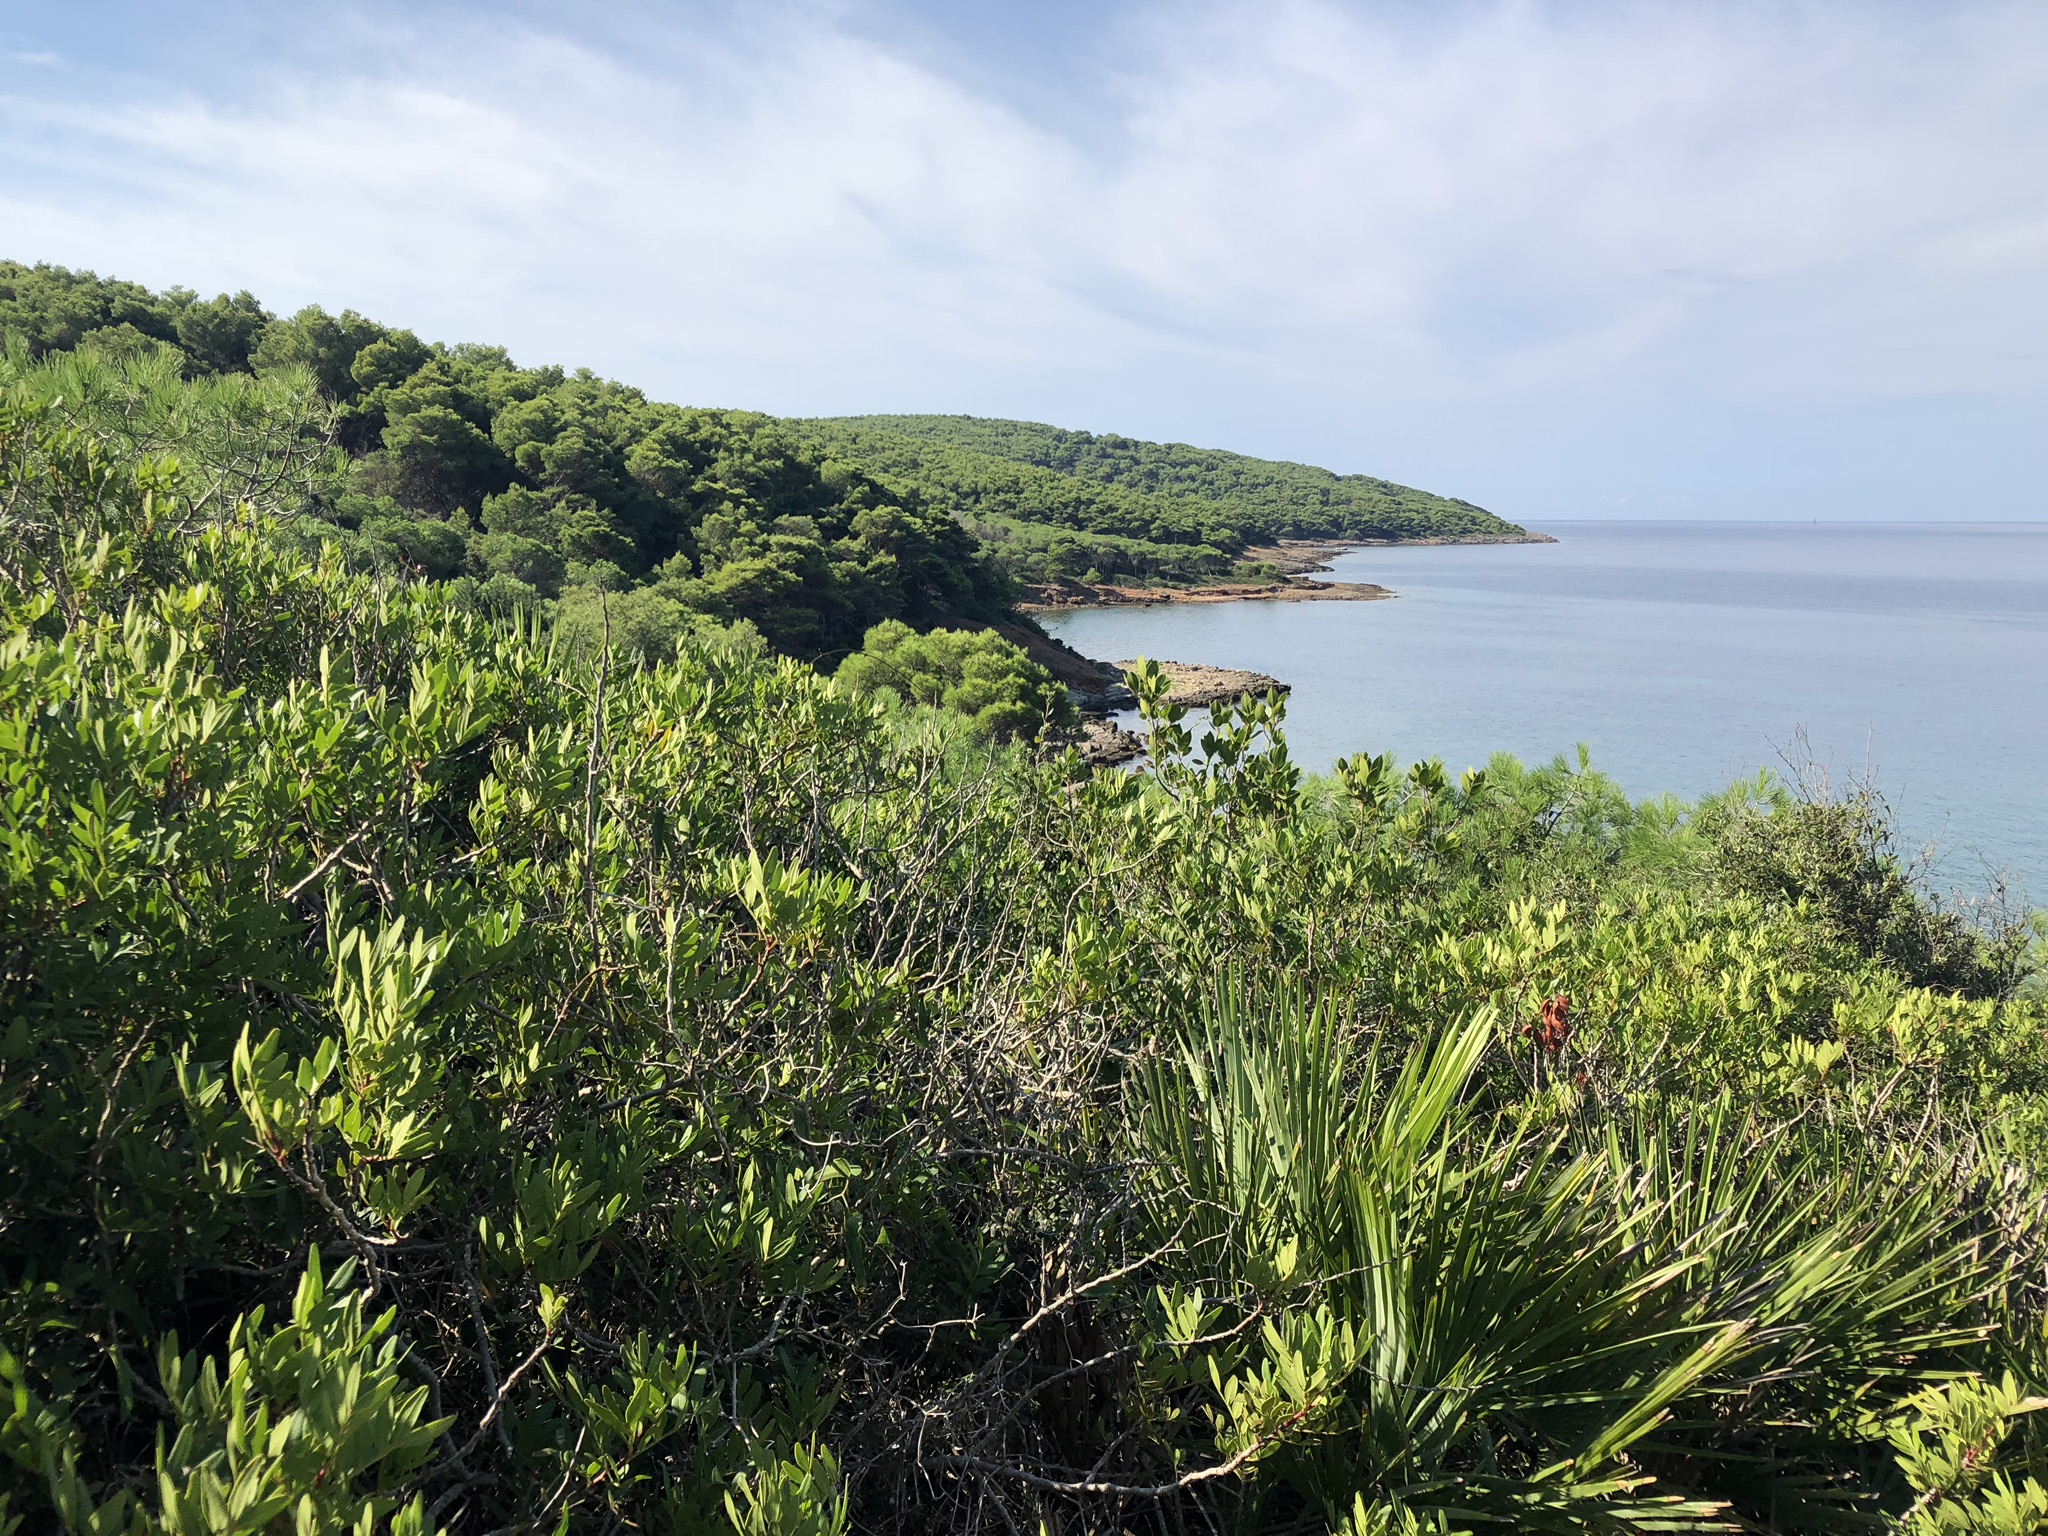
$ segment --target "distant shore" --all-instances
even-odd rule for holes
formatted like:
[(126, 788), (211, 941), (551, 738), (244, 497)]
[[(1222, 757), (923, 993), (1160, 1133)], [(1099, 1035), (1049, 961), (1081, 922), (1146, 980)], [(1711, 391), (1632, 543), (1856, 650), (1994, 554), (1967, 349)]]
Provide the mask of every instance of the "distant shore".
[(1370, 583), (1332, 583), (1289, 577), (1253, 583), (1224, 583), (1196, 588), (1130, 587), (1073, 583), (1029, 588), (1030, 598), (1016, 605), (1022, 613), (1054, 613), (1082, 608), (1177, 605), (1253, 601), (1371, 601), (1396, 597), (1393, 590)]
[[(1264, 580), (1220, 582), (1198, 587), (1134, 587), (1111, 583), (1066, 582), (1027, 587), (1027, 600), (1015, 605), (1021, 621), (992, 626), (1055, 675), (1087, 718), (1080, 733), (1083, 752), (1090, 762), (1107, 765), (1143, 755), (1143, 738), (1116, 726), (1107, 716), (1137, 704), (1124, 676), (1130, 662), (1105, 662), (1082, 654), (1038, 625), (1034, 616), (1094, 608), (1245, 602), (1378, 601), (1399, 595), (1376, 583), (1320, 581), (1311, 574), (1328, 571), (1330, 560), (1350, 551), (1402, 543), (1442, 545), (1472, 543), (1555, 543), (1548, 535), (1533, 534), (1497, 539), (1352, 540), (1343, 542), (1290, 540), (1245, 549), (1242, 559), (1274, 566), (1276, 574)], [(1173, 681), (1170, 700), (1189, 707), (1203, 707), (1247, 693), (1288, 692), (1289, 684), (1262, 674), (1190, 663), (1160, 662)]]
[(1537, 532), (1525, 530), (1519, 534), (1495, 537), (1446, 537), (1432, 536), (1409, 539), (1364, 539), (1348, 541), (1336, 548), (1340, 550), (1393, 547), (1420, 545), (1424, 546), (1522, 544), (1546, 544), (1559, 542), (1555, 537)]
[(1245, 549), (1242, 559), (1273, 565), (1278, 573), (1271, 578), (1217, 582), (1199, 586), (1130, 586), (1117, 583), (1069, 581), (1028, 586), (1026, 599), (1015, 606), (1024, 613), (1054, 613), (1084, 608), (1260, 601), (1375, 601), (1398, 596), (1394, 590), (1374, 583), (1319, 581), (1310, 574), (1329, 570), (1328, 561), (1348, 551), (1409, 545), (1435, 545), (1497, 543), (1554, 543), (1548, 535), (1530, 533), (1515, 537), (1484, 539), (1351, 540), (1342, 542), (1290, 540)]

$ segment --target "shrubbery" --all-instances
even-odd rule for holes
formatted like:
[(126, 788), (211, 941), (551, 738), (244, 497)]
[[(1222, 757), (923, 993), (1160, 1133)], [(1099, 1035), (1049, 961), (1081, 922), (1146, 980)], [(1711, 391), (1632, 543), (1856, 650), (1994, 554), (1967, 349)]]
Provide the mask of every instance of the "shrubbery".
[(1049, 728), (1071, 726), (1078, 719), (1064, 687), (1017, 646), (990, 631), (935, 630), (921, 636), (897, 621), (886, 621), (869, 632), (862, 648), (841, 664), (835, 677), (842, 684), (860, 694), (890, 693), (905, 702), (942, 708), (966, 717), (992, 738), (1008, 741), (1032, 739)]
[[(1634, 806), (1590, 770), (1496, 762), (1476, 775), (1361, 756), (1312, 781), (1287, 760), (1278, 699), (1218, 707), (1200, 733), (1141, 667), (1155, 761), (1129, 775), (968, 729), (906, 730), (857, 689), (591, 581), (556, 614), (373, 568), (174, 467), (107, 455), (19, 387), (0, 417), (0, 1523), (77, 1532), (1210, 1530), (1301, 1531), (2043, 1528), (2041, 1178), (2048, 1156), (2048, 1016), (1992, 977), (2005, 950), (1919, 906), (1879, 844), (1808, 808)], [(854, 672), (900, 657), (915, 690), (1041, 684), (988, 640), (882, 631)]]

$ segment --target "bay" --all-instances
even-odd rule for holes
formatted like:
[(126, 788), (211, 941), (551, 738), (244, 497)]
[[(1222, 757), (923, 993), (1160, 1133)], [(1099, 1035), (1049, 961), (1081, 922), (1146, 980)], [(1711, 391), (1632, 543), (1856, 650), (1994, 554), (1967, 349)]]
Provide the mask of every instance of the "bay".
[(1261, 671), (1291, 683), (1287, 732), (1298, 762), (1319, 772), (1348, 752), (1391, 750), (1404, 761), (1437, 755), (1454, 771), (1504, 750), (1532, 764), (1588, 746), (1593, 764), (1638, 797), (1670, 792), (1690, 800), (1757, 772), (1812, 761), (1838, 784), (1870, 780), (1895, 810), (1904, 853), (1934, 850), (1928, 872), (1937, 885), (1978, 891), (1994, 871), (2014, 877), (2037, 905), (2048, 903), (2048, 524), (1808, 524), (1585, 521), (1541, 525), (1556, 544), (1365, 548), (1337, 556), (1328, 579), (1377, 582), (1400, 594), (1383, 602), (1264, 602), (1091, 609), (1042, 617), (1046, 628), (1085, 654), (1111, 660), (1143, 655)]

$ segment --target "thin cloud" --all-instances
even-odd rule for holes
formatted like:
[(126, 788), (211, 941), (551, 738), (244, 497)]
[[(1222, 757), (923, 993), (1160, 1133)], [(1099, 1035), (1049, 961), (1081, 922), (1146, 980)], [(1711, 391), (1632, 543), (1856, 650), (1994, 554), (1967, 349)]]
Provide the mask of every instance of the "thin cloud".
[[(18, 75), (0, 95), (0, 196), (14, 253), (208, 287), (250, 287), (274, 304), (347, 303), (438, 337), (507, 340), (522, 357), (590, 363), (674, 397), (799, 411), (904, 406), (1013, 411), (1186, 436), (1229, 422), (1268, 436), (1291, 407), (1311, 434), (1334, 420), (1491, 412), (1509, 434), (1650, 409), (1643, 401), (1783, 402), (2039, 393), (2048, 382), (2034, 337), (2048, 324), (2048, 12), (1997, 3), (1944, 10), (1496, 6), (1426, 13), (1294, 2), (1132, 12), (1099, 36), (1086, 112), (1023, 111), (1031, 83), (984, 59), (976, 76), (825, 8), (756, 8), (684, 29), (650, 18), (628, 49), (456, 10), (432, 23), (349, 21), (378, 48), (337, 48), (316, 74), (253, 61), (237, 91), (179, 92), (145, 80), (52, 87)], [(2033, 462), (2018, 447), (1998, 474), (2022, 487)]]

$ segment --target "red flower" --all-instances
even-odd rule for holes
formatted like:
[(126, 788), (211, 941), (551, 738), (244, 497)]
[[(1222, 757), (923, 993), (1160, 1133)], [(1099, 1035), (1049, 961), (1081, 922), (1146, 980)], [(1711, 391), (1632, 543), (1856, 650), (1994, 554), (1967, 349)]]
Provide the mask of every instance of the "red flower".
[(1524, 1037), (1532, 1039), (1542, 1051), (1553, 1056), (1561, 1052), (1571, 1037), (1570, 1004), (1567, 995), (1559, 994), (1543, 1000), (1538, 1019), (1524, 1027)]

